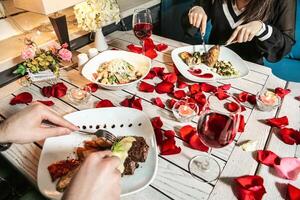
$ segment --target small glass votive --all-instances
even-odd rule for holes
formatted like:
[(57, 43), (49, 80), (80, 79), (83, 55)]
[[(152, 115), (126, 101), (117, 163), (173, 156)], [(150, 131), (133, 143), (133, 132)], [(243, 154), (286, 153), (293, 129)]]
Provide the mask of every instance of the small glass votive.
[(188, 102), (187, 100), (181, 100), (174, 104), (172, 111), (175, 117), (179, 122), (188, 122), (192, 121), (192, 120), (199, 112), (199, 108), (197, 104), (195, 103)]
[(69, 90), (68, 95), (69, 100), (73, 103), (78, 105), (87, 103), (91, 95), (91, 89), (87, 86), (83, 88), (73, 88)]
[(281, 98), (273, 92), (269, 90), (265, 89), (258, 93), (256, 97), (257, 104), (257, 108), (262, 111), (268, 111), (268, 112), (273, 110), (279, 107), (281, 103)]

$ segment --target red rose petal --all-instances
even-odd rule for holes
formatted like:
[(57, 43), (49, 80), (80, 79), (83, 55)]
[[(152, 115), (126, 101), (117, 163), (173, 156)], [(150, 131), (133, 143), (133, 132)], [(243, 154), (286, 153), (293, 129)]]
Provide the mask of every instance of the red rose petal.
[(177, 83), (177, 87), (180, 89), (182, 89), (188, 86), (188, 84), (182, 81), (178, 80)]
[(280, 157), (271, 151), (265, 150), (259, 150), (258, 149), (257, 154), (256, 160), (261, 163), (265, 165), (270, 166), (279, 165), (280, 163)]
[(144, 47), (145, 51), (152, 50), (156, 49), (155, 48), (155, 46), (153, 40), (150, 38), (148, 38), (144, 40)]
[(287, 189), (287, 200), (299, 200), (300, 198), (300, 189), (290, 184), (288, 184)]
[(197, 83), (194, 84), (189, 86), (189, 90), (191, 95), (195, 94), (202, 91), (200, 85)]
[(47, 106), (53, 106), (54, 104), (54, 102), (50, 100), (46, 101), (41, 100), (37, 100), (37, 102), (39, 102)]
[(167, 102), (168, 108), (171, 109), (172, 109), (177, 101), (174, 99), (169, 99)]
[(219, 89), (226, 90), (224, 91), (230, 90), (231, 86), (231, 84), (225, 84), (218, 87), (218, 89)]
[(163, 124), (163, 123), (160, 118), (161, 117), (156, 117), (152, 119), (151, 120), (152, 125), (155, 129), (159, 129), (162, 128)]
[(156, 77), (156, 76), (155, 72), (151, 70), (146, 76), (144, 79), (152, 79)]
[(290, 89), (286, 89), (280, 88), (279, 87), (275, 89), (275, 94), (277, 95), (282, 99), (288, 94), (292, 91)]
[(161, 99), (162, 98), (156, 97), (158, 98), (155, 98), (152, 100), (153, 104), (161, 108), (165, 108), (165, 106)]
[(216, 95), (219, 100), (224, 100), (228, 98), (229, 96), (226, 91), (222, 90), (223, 89), (218, 88)]
[(247, 92), (244, 92), (240, 93), (237, 97), (240, 102), (246, 102), (248, 99), (249, 93)]
[(153, 71), (156, 75), (157, 76), (163, 76), (164, 72), (164, 68), (162, 67), (152, 67), (151, 71)]
[(248, 176), (244, 176), (236, 178), (235, 179), (235, 180), (237, 184), (236, 191), (239, 200), (261, 200), (266, 191), (264, 187), (263, 182), (264, 182), (262, 177), (256, 175), (254, 176), (246, 175)]
[(249, 95), (247, 99), (248, 102), (253, 105), (256, 105), (256, 95)]
[(22, 92), (24, 93), (21, 93), (14, 97), (10, 102), (11, 105), (22, 104), (24, 104), (31, 103), (33, 98), (31, 94), (27, 92)]
[(156, 50), (161, 52), (162, 51), (166, 50), (168, 47), (169, 46), (163, 43), (159, 43), (161, 44), (157, 44), (155, 48), (156, 48)]
[(202, 92), (198, 92), (194, 97), (194, 99), (196, 102), (197, 103), (201, 105), (202, 106), (204, 106), (205, 105), (207, 100), (206, 101), (206, 97)]
[(170, 139), (164, 140), (161, 146), (161, 155), (172, 155), (177, 154), (181, 152), (181, 148), (176, 146), (176, 142), (174, 138), (172, 138)]
[(139, 91), (150, 93), (154, 92), (155, 87), (152, 85), (142, 81), (139, 85), (138, 90), (139, 88)]
[(105, 99), (103, 100), (102, 100), (96, 103), (95, 107), (98, 108), (111, 107), (115, 107), (111, 101), (106, 99)]
[(200, 86), (201, 87), (201, 91), (208, 93), (215, 92), (217, 91), (217, 88), (214, 86), (207, 83), (201, 83)]
[(245, 106), (241, 105), (241, 112), (247, 111), (246, 110)]
[(148, 58), (153, 59), (157, 57), (158, 56), (156, 51), (152, 49), (150, 49), (145, 52), (145, 56), (150, 57)]
[(156, 85), (155, 89), (158, 94), (171, 93), (173, 92), (174, 88), (174, 84), (167, 82), (164, 81)]
[(202, 143), (197, 134), (195, 134), (192, 136), (191, 137), (189, 141), (190, 146), (194, 149), (205, 152), (208, 152), (209, 148), (210, 147), (208, 147)]
[(61, 98), (65, 96), (67, 92), (67, 87), (64, 83), (60, 82), (62, 83), (58, 83), (52, 86), (52, 96), (57, 98)]
[(131, 44), (127, 46), (127, 49), (131, 52), (141, 54), (143, 51), (141, 47), (138, 47), (132, 44)]
[(299, 144), (300, 144), (300, 132), (291, 128), (283, 128), (279, 130), (278, 135), (281, 140), (285, 143), (291, 145), (296, 144), (294, 143)]
[(131, 103), (129, 98), (124, 99), (122, 102), (120, 102), (121, 107), (122, 106), (127, 107), (131, 107)]
[(294, 98), (297, 100), (300, 101), (300, 96), (298, 96)]
[(239, 117), (240, 117), (239, 125), (238, 132), (243, 133), (245, 129), (245, 124), (244, 115), (240, 115)]
[(279, 118), (275, 118), (267, 119), (266, 122), (268, 125), (280, 128), (285, 126), (289, 125), (289, 121), (287, 117), (288, 116), (286, 116)]
[(43, 87), (41, 90), (42, 95), (49, 98), (50, 97), (52, 96), (52, 87), (50, 86), (45, 86), (47, 87)]
[(176, 74), (174, 73), (165, 73), (162, 77), (163, 80), (165, 81), (173, 84), (176, 83), (178, 78)]
[(86, 85), (86, 86), (90, 88), (91, 92), (93, 93), (97, 91), (99, 87), (98, 88), (98, 84), (94, 83), (90, 83)]
[(159, 128), (155, 128), (154, 130), (157, 144), (158, 146), (162, 145), (163, 141), (163, 131)]
[(140, 98), (138, 98), (134, 100), (133, 99), (131, 107), (142, 111), (143, 109), (142, 105), (141, 102), (142, 104), (142, 99)]
[(237, 103), (233, 102), (229, 103), (227, 103), (225, 104), (225, 108), (230, 112), (235, 112), (239, 109), (239, 105)]
[(178, 75), (180, 74), (180, 73), (176, 65), (174, 63), (173, 66), (172, 65), (174, 73)]
[(178, 90), (174, 92), (173, 95), (175, 98), (179, 100), (185, 98), (186, 96), (186, 92), (183, 90)]
[(193, 127), (189, 125), (185, 125), (187, 126), (183, 126), (179, 131), (179, 133), (182, 139), (186, 141), (189, 141), (191, 137), (197, 133), (196, 129)]
[(168, 130), (164, 131), (164, 136), (168, 138), (174, 138), (175, 136), (175, 132), (172, 130)]

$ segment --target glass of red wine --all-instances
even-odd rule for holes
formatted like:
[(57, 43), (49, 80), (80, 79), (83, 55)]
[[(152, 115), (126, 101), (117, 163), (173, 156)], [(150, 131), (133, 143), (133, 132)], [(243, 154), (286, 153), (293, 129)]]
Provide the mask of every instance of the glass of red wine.
[(142, 49), (143, 53), (145, 52), (144, 49), (144, 41), (152, 35), (152, 29), (153, 29), (151, 12), (149, 9), (141, 8), (142, 9), (137, 9), (134, 11), (132, 24), (134, 33), (136, 37), (140, 40), (140, 42)]
[(239, 124), (239, 118), (241, 110), (241, 106), (238, 100), (232, 95), (228, 93), (221, 92), (217, 92), (209, 96), (206, 104), (201, 112), (197, 127), (198, 135), (202, 143), (209, 147), (208, 153), (206, 154), (197, 156), (191, 159), (189, 163), (189, 170), (192, 176), (204, 182), (208, 182), (209, 183), (217, 180), (221, 173), (221, 168), (217, 160), (212, 157), (211, 152), (212, 148), (222, 148), (232, 143), (235, 137), (238, 130)]

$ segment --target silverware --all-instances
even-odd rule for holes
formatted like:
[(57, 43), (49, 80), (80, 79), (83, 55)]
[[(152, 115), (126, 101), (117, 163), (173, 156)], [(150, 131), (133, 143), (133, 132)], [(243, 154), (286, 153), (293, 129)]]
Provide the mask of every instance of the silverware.
[(204, 52), (207, 53), (207, 51), (205, 41), (204, 39), (205, 33), (201, 33), (202, 44), (204, 49)]

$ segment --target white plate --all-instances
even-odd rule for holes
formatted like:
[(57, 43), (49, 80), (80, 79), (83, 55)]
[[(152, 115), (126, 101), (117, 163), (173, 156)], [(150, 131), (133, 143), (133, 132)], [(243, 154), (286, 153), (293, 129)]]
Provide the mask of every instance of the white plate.
[[(143, 55), (125, 51), (117, 50), (108, 50), (99, 54), (93, 58), (86, 64), (85, 65), (82, 70), (82, 74), (86, 79), (99, 85), (104, 88), (111, 90), (120, 90), (125, 88), (129, 86), (130, 85), (136, 84), (144, 78), (149, 72), (151, 68), (151, 59)], [(94, 79), (93, 75), (98, 69), (101, 64), (108, 61), (112, 60), (113, 59), (122, 59), (126, 61), (139, 70), (143, 75), (141, 78), (135, 81), (126, 84), (112, 85), (102, 84), (98, 82)]]
[[(106, 130), (110, 131), (117, 136), (143, 136), (149, 146), (149, 153), (145, 163), (139, 163), (140, 167), (136, 170), (134, 175), (121, 177), (121, 187), (122, 189), (121, 196), (124, 196), (132, 194), (142, 190), (148, 186), (152, 181), (156, 174), (158, 162), (158, 156), (156, 142), (153, 129), (149, 118), (142, 112), (138, 110), (129, 108), (115, 107), (117, 108), (107, 108), (91, 109), (72, 113), (65, 116), (66, 119), (78, 126), (86, 126), (88, 131), (96, 131), (96, 126), (99, 125), (102, 130), (106, 124)], [(80, 145), (84, 140), (88, 140), (92, 137), (76, 133), (69, 134), (71, 135), (49, 138), (45, 141), (41, 155), (38, 168), (38, 187), (42, 194), (51, 199), (61, 199), (62, 193), (56, 191), (56, 182), (52, 183), (47, 167), (50, 165), (58, 161), (67, 159), (67, 157), (74, 157), (74, 149)], [(115, 128), (111, 127), (115, 124)]]
[[(180, 73), (186, 78), (192, 81), (197, 82), (208, 82), (222, 80), (234, 79), (241, 78), (249, 74), (249, 69), (247, 63), (238, 55), (227, 47), (221, 46), (219, 60), (228, 61), (232, 63), (233, 67), (239, 71), (239, 75), (238, 76), (226, 77), (221, 76), (214, 72), (213, 72), (206, 66), (200, 65), (196, 67), (199, 67), (203, 72), (204, 73), (210, 73), (214, 75), (214, 77), (212, 78), (203, 78), (197, 77), (188, 72), (189, 68), (189, 67), (178, 55), (182, 52), (187, 52), (192, 53), (195, 51), (199, 51), (202, 53), (204, 52), (203, 47), (202, 45), (198, 45), (194, 46), (188, 46), (177, 48), (172, 51), (172, 58), (174, 63), (177, 67)], [(215, 45), (206, 45), (206, 48), (209, 49)]]

